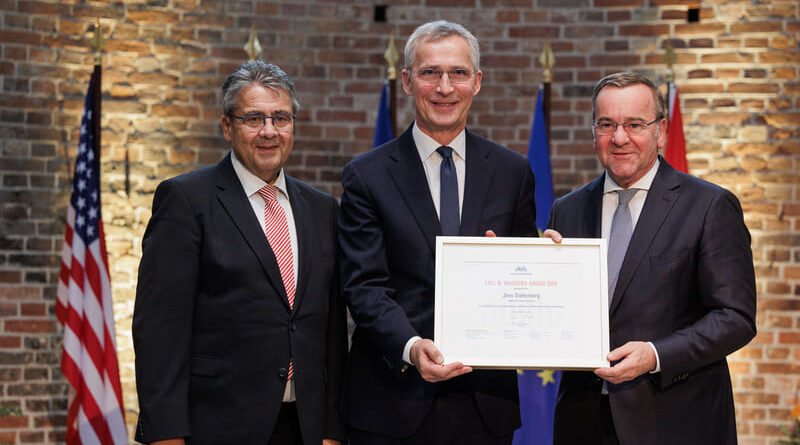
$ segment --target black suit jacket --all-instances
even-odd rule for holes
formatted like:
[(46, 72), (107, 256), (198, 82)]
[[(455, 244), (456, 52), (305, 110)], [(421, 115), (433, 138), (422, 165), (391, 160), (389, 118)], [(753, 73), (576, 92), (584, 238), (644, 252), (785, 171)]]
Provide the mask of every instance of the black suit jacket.
[[(730, 377), (725, 357), (749, 342), (755, 334), (756, 293), (749, 233), (744, 223), (740, 203), (729, 191), (694, 177), (678, 172), (660, 158), (660, 165), (639, 218), (622, 265), (610, 309), (610, 345), (612, 349), (631, 341), (651, 341), (658, 350), (661, 373), (643, 375), (629, 382), (609, 386), (609, 400), (618, 437), (622, 444), (736, 444), (736, 429)], [(554, 202), (548, 226), (559, 231), (564, 237), (600, 237), (604, 175)], [(597, 413), (583, 413), (576, 419), (570, 396), (585, 391), (600, 391), (600, 380), (592, 372), (568, 372), (563, 375), (556, 412), (557, 417), (568, 413), (574, 418), (566, 424), (591, 420)]]
[(344, 438), (344, 430), (338, 414), (338, 396), (347, 344), (344, 308), (338, 279), (337, 242), (337, 203), (332, 197), (287, 176), (286, 180), (298, 237), (298, 276), (294, 309), (290, 309), (274, 255), (231, 164), (230, 155), (215, 165), (161, 182), (154, 196), (153, 213), (144, 236), (133, 323), (137, 386), (140, 409), (136, 439), (145, 442), (174, 437), (190, 437), (193, 444), (267, 443), (282, 402), (290, 356), (294, 359), (296, 395), (302, 434), (307, 444), (320, 443), (323, 437)]
[[(344, 189), (341, 202), (340, 225), (343, 289), (356, 325), (354, 332), (343, 397), (343, 412), (347, 423), (357, 428), (394, 437), (408, 436), (419, 427), (437, 391), (437, 385), (425, 382), (414, 367), (407, 367), (401, 359), (404, 346), (411, 336), (433, 339), (435, 238), (441, 230), (422, 165), (409, 127), (399, 138), (359, 156), (344, 167), (342, 182)], [(520, 155), (467, 131), (465, 187), (460, 230), (460, 235), (481, 236), (490, 228), (500, 236), (536, 236), (533, 176), (527, 161)], [(516, 376), (514, 371), (475, 371), (446, 384), (460, 387), (472, 394), (490, 430), (499, 435), (509, 434), (520, 425)]]

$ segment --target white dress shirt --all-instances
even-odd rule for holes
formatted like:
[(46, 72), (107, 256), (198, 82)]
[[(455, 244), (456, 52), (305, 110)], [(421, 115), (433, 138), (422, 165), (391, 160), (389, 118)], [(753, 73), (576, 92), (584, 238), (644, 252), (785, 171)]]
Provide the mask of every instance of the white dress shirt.
[[(412, 135), (421, 160), (433, 202), (438, 216), (440, 216), (440, 169), (443, 158), (436, 150), (442, 145), (421, 131), (415, 122), (412, 129)], [(465, 182), (466, 136), (465, 130), (463, 128), (455, 138), (446, 145), (452, 148), (452, 156), (457, 175), (459, 204), (459, 220), (463, 206)], [(413, 343), (422, 338), (414, 335), (406, 344), (403, 351), (403, 360), (407, 363), (412, 364), (410, 360), (410, 350)]]
[[(629, 188), (638, 190), (631, 199), (628, 205), (632, 220), (632, 230), (635, 230), (636, 225), (640, 216), (648, 193), (659, 167), (660, 162), (658, 158), (649, 171), (641, 178), (630, 186)], [(602, 211), (602, 238), (608, 240), (610, 236), (612, 220), (618, 204), (619, 195), (615, 192), (623, 189), (614, 182), (606, 172), (603, 192)], [(655, 373), (660, 372), (660, 361), (658, 353), (652, 342), (647, 342), (654, 351), (656, 358), (656, 368), (650, 373)]]
[[(265, 213), (265, 202), (258, 191), (268, 184), (253, 173), (239, 160), (231, 150), (231, 159), (234, 170), (250, 203), (255, 216), (263, 232), (266, 240)], [(273, 185), (277, 188), (276, 197), (285, 214), (290, 237), (293, 261), (293, 268), (295, 283), (299, 283), (298, 270), (298, 246), (296, 228), (292, 210), (287, 191), (284, 170), (281, 169), (276, 180)], [(295, 401), (294, 380), (288, 380), (282, 401), (289, 402)]]

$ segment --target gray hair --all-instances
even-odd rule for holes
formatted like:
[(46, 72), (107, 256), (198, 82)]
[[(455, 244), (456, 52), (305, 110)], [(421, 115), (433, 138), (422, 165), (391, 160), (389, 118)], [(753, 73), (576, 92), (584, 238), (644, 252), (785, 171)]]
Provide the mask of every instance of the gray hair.
[(409, 70), (413, 66), (416, 50), (420, 41), (429, 42), (437, 41), (455, 35), (459, 36), (465, 39), (469, 46), (471, 59), (473, 67), (476, 71), (480, 69), (480, 54), (479, 43), (473, 34), (460, 24), (443, 20), (426, 23), (418, 27), (410, 36), (405, 46), (404, 53), (404, 68)]
[(655, 106), (656, 118), (659, 119), (667, 117), (665, 101), (660, 91), (650, 79), (638, 73), (632, 72), (618, 72), (604, 77), (597, 83), (594, 89), (592, 99), (592, 122), (595, 122), (596, 112), (596, 100), (601, 90), (608, 86), (621, 88), (638, 84), (642, 84), (650, 88), (653, 96)]
[(238, 104), (238, 96), (241, 90), (253, 85), (258, 85), (272, 90), (283, 89), (289, 94), (292, 104), (292, 113), (296, 113), (299, 108), (299, 104), (293, 82), (289, 76), (278, 66), (259, 60), (243, 63), (224, 81), (222, 88), (222, 106), (224, 115), (230, 115)]

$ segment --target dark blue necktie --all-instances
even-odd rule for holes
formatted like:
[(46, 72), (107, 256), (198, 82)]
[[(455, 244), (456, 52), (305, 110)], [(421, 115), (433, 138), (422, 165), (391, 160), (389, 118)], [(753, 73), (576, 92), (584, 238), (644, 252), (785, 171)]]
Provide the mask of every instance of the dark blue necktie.
[(459, 234), (460, 219), (459, 216), (459, 200), (457, 175), (452, 157), (452, 148), (447, 146), (441, 146), (436, 150), (443, 157), (440, 168), (440, 223), (443, 235), (448, 236), (454, 236)]

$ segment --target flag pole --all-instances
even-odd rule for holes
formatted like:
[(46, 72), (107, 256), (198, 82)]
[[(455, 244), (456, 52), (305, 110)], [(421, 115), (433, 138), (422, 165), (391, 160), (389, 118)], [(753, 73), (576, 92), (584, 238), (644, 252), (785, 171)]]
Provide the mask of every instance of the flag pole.
[(396, 47), (395, 36), (394, 30), (392, 30), (387, 48), (384, 53), (384, 57), (386, 60), (388, 65), (387, 70), (387, 80), (389, 87), (389, 106), (392, 135), (397, 135), (397, 133), (396, 92), (397, 64), (399, 57), (399, 53)]
[(549, 39), (546, 39), (544, 48), (539, 58), (540, 63), (543, 68), (543, 86), (544, 92), (543, 97), (544, 103), (543, 105), (546, 123), (546, 130), (548, 145), (551, 138), (551, 93), (552, 69), (555, 63), (555, 59), (552, 50)]

